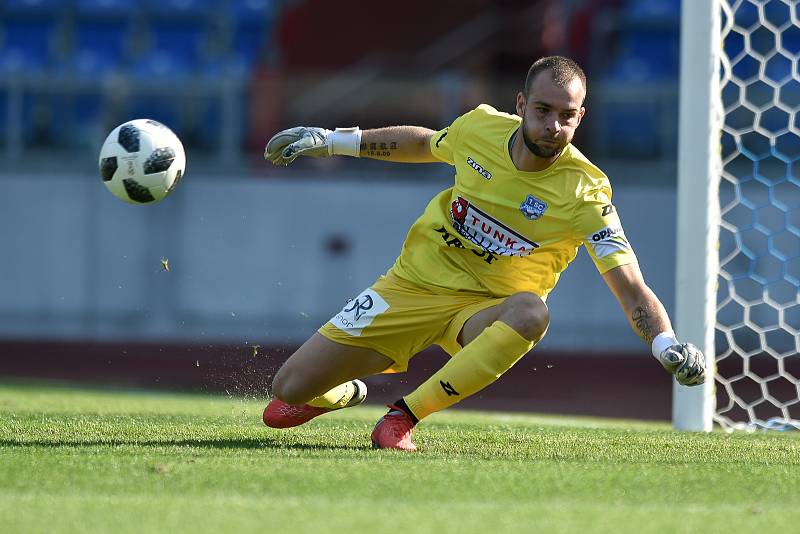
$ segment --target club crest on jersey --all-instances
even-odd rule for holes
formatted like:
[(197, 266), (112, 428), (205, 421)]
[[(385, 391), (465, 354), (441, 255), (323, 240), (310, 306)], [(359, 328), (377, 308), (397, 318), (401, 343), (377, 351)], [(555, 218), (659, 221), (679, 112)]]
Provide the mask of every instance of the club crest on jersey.
[(468, 200), (459, 196), (452, 202), (450, 212), (453, 228), (463, 237), (473, 244), (492, 254), (499, 256), (528, 256), (540, 245), (524, 237), (477, 207)]
[(532, 195), (528, 195), (525, 201), (520, 206), (520, 210), (525, 217), (530, 220), (536, 220), (541, 218), (548, 206), (547, 203), (537, 198)]

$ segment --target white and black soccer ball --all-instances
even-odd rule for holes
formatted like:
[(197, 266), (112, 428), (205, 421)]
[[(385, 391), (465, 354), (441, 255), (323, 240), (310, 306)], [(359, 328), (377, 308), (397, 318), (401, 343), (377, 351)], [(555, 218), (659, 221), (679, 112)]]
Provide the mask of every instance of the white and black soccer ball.
[(185, 171), (186, 159), (183, 145), (179, 139), (169, 128), (157, 121), (149, 119), (136, 119), (124, 123), (114, 129), (107, 137), (100, 152), (99, 161), (99, 169), (102, 180), (111, 193), (121, 200), (134, 204), (154, 203), (163, 199), (177, 186)]

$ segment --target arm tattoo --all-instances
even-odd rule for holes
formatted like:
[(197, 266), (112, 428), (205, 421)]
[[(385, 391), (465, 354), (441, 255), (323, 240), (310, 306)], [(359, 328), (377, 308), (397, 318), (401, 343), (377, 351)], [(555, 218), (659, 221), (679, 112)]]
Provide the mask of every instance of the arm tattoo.
[(362, 151), (364, 156), (371, 157), (391, 157), (393, 151), (397, 150), (399, 146), (397, 142), (364, 143), (362, 142), (359, 149)]
[(631, 317), (633, 323), (638, 331), (638, 335), (649, 344), (652, 343), (653, 339), (655, 336), (653, 332), (650, 320), (653, 318), (649, 315), (644, 307), (638, 306), (633, 311)]

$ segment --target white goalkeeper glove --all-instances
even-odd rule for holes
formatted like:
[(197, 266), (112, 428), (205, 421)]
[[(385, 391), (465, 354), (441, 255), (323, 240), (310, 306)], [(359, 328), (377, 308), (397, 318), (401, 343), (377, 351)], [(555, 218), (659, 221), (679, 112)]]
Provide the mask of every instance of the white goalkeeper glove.
[(653, 354), (656, 358), (667, 371), (674, 375), (679, 384), (689, 386), (703, 384), (705, 380), (706, 360), (704, 354), (694, 345), (690, 343), (679, 343), (671, 332), (666, 332), (658, 335), (654, 340), (652, 346)]
[(359, 157), (361, 140), (361, 131), (358, 127), (350, 128), (338, 128), (333, 131), (316, 127), (295, 127), (278, 132), (267, 142), (264, 153), (264, 158), (270, 161), (275, 165), (288, 165), (301, 155), (315, 157), (328, 157), (332, 155), (344, 155)]

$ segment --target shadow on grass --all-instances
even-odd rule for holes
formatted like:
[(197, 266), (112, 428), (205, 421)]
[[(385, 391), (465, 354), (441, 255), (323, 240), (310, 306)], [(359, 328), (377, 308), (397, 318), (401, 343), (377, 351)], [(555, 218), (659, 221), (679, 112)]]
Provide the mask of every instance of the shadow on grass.
[(261, 438), (224, 439), (214, 440), (205, 439), (147, 440), (119, 439), (80, 441), (55, 441), (39, 439), (19, 441), (15, 440), (0, 440), (0, 447), (13, 447), (20, 448), (31, 447), (56, 448), (115, 446), (170, 447), (195, 447), (213, 449), (278, 449), (319, 451), (330, 450), (349, 450), (356, 451), (371, 450), (371, 446), (327, 444), (323, 445), (298, 443), (286, 443), (266, 437)]

